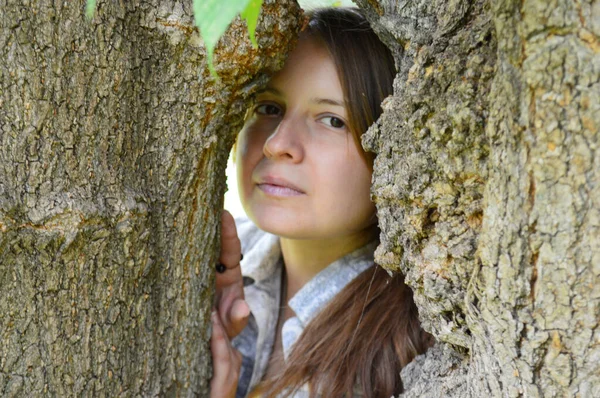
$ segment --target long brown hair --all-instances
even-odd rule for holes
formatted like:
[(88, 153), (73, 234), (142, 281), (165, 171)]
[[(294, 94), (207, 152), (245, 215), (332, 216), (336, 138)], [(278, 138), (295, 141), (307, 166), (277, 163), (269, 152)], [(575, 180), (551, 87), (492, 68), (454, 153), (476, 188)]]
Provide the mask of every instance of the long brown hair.
[[(277, 377), (266, 381), (260, 388), (268, 397), (289, 394), (309, 382), (311, 396), (335, 397), (350, 396), (357, 390), (367, 397), (387, 397), (402, 392), (401, 369), (417, 355), (424, 352), (433, 342), (432, 336), (421, 329), (411, 289), (405, 284), (403, 275), (399, 273), (392, 276), (374, 264), (351, 282), (309, 323), (295, 344), (283, 370)], [(313, 10), (309, 15), (310, 19), (306, 33), (323, 44), (336, 64), (350, 117), (349, 126), (358, 147), (361, 148), (360, 137), (382, 112), (380, 104), (385, 97), (391, 94), (395, 69), (393, 55), (380, 41), (358, 9), (332, 9)], [(372, 166), (372, 154), (365, 154), (365, 160)]]
[(389, 50), (379, 39), (360, 10), (356, 8), (322, 8), (309, 13), (309, 23), (304, 33), (324, 46), (331, 56), (336, 66), (346, 104), (349, 117), (349, 127), (357, 146), (364, 155), (371, 167), (374, 154), (363, 152), (360, 140), (362, 135), (379, 116), (382, 112), (381, 105), (382, 100), (392, 94), (393, 81), (396, 73), (395, 65), (393, 56)]

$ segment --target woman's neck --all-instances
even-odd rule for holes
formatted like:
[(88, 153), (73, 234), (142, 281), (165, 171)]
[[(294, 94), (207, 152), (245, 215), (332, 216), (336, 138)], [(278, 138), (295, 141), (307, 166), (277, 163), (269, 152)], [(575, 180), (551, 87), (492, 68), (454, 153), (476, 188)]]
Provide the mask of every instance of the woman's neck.
[(363, 246), (377, 237), (378, 230), (375, 225), (353, 235), (327, 239), (317, 239), (313, 240), (305, 239), (297, 239), (281, 238), (280, 240), (286, 273), (286, 282), (287, 286), (286, 303), (309, 281), (316, 275), (334, 261), (346, 255)]

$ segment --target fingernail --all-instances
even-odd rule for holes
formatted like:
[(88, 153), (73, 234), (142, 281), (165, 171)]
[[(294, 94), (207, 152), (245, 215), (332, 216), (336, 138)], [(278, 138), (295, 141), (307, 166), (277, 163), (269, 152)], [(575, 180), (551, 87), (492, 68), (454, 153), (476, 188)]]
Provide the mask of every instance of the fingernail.
[(244, 300), (244, 305), (241, 312), (241, 316), (244, 317), (248, 317), (250, 313), (250, 309), (247, 303)]
[(212, 322), (212, 333), (216, 336), (220, 336), (222, 333), (222, 329), (217, 319), (213, 317)]
[(244, 257), (242, 252), (241, 254), (240, 263), (242, 261)]
[(212, 317), (211, 315), (211, 320), (213, 328), (213, 330), (218, 331), (220, 331), (221, 327), (218, 316), (216, 313), (213, 313)]

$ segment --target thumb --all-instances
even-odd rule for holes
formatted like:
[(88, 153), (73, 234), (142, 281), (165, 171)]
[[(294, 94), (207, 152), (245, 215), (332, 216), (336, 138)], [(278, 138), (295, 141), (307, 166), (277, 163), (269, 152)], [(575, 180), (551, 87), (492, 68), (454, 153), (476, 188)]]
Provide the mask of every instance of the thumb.
[(232, 338), (236, 336), (246, 327), (250, 313), (250, 309), (248, 305), (245, 300), (241, 299), (237, 299), (233, 304), (230, 311), (230, 330), (228, 330), (229, 337)]

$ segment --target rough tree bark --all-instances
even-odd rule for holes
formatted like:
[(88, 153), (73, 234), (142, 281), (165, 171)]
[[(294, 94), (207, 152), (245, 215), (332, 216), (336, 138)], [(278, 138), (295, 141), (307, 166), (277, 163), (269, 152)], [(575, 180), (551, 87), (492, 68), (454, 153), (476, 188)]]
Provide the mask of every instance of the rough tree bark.
[[(206, 321), (211, 275), (204, 267), (214, 261), (215, 225), (222, 194), (224, 161), (254, 75), (278, 66), (297, 27), (297, 11), (285, 14), (283, 2), (269, 3), (262, 24), (278, 26), (261, 39), (261, 53), (251, 51), (238, 23), (223, 42), (222, 57), (236, 57), (243, 70), (220, 65), (223, 85), (196, 78), (204, 55), (191, 24), (190, 8), (150, 1), (128, 6), (101, 4), (98, 16), (91, 25), (82, 19), (82, 5), (27, 4), (3, 1), (0, 31), (0, 341), (0, 393), (10, 396), (28, 392), (53, 395), (190, 394), (205, 392), (208, 369), (200, 365), (206, 357)], [(357, 0), (396, 57), (399, 69), (394, 95), (386, 100), (384, 115), (365, 137), (364, 145), (377, 153), (373, 190), (383, 234), (377, 260), (390, 270), (403, 270), (414, 291), (424, 326), (438, 338), (438, 344), (402, 372), (407, 397), (558, 396), (592, 397), (600, 391), (600, 159), (598, 152), (600, 122), (600, 2), (596, 1), (433, 0), (393, 1)]]
[(0, 396), (205, 396), (211, 369), (208, 347), (213, 271), (218, 245), (218, 224), (225, 185), (224, 173), (227, 156), (251, 92), (281, 65), (303, 20), (295, 1), (265, 1), (258, 26), (259, 51), (251, 48), (244, 22), (236, 21), (217, 48), (215, 57), (220, 81), (211, 80), (205, 64), (205, 52), (192, 18), (191, 1), (100, 1), (93, 21), (84, 19), (85, 1), (22, 1), (0, 0)]
[(363, 145), (377, 153), (372, 190), (382, 230), (382, 241), (375, 258), (390, 270), (403, 270), (414, 291), (424, 327), (436, 336), (440, 343), (402, 371), (407, 397), (502, 397), (591, 397), (600, 395), (600, 1), (479, 0), (387, 1), (359, 0), (379, 34), (396, 55), (399, 71), (393, 96), (385, 101), (383, 116), (364, 138)]

